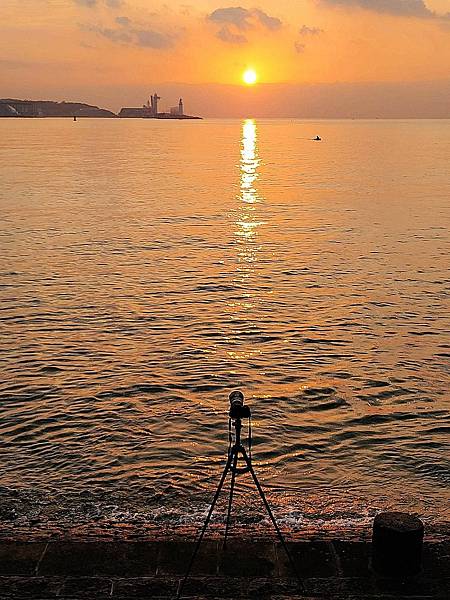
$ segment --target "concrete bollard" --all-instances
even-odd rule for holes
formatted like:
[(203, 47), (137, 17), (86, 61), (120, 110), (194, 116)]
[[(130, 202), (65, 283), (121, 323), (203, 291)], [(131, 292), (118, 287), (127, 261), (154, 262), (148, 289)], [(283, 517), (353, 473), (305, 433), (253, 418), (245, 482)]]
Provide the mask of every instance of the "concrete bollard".
[(402, 577), (417, 574), (421, 569), (422, 550), (424, 530), (422, 520), (410, 514), (398, 512), (385, 512), (377, 515), (374, 520), (373, 526), (372, 567), (377, 574), (389, 577)]

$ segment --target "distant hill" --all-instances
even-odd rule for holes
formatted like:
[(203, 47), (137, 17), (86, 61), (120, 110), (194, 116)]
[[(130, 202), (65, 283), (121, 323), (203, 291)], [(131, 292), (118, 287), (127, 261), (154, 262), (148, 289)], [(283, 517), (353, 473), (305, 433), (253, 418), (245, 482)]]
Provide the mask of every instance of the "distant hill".
[(89, 117), (114, 118), (117, 116), (111, 111), (83, 103), (69, 102), (39, 101), (12, 99), (0, 99), (0, 117)]

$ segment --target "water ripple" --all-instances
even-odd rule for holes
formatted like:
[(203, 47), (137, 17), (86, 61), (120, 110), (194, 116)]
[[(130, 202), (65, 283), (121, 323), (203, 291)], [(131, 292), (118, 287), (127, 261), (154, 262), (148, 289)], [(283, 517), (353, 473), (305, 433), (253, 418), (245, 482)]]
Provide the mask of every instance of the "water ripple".
[[(90, 120), (75, 128), (66, 121), (48, 120), (42, 133), (42, 121), (2, 122), (0, 207), (2, 211), (0, 269), (0, 430), (1, 436), (0, 519), (18, 530), (36, 527), (86, 531), (101, 519), (107, 525), (192, 526), (202, 519), (221, 468), (227, 445), (227, 395), (232, 388), (242, 387), (253, 407), (254, 464), (284, 526), (294, 530), (365, 524), (377, 509), (393, 507), (420, 512), (431, 524), (447, 520), (450, 495), (448, 376), (448, 240), (444, 223), (449, 173), (434, 158), (450, 151), (449, 123), (291, 122), (206, 122), (167, 129), (133, 123)], [(256, 513), (250, 481), (241, 480), (236, 509), (236, 522), (257, 528), (267, 525), (263, 514)], [(301, 141), (307, 129), (319, 127), (326, 143), (314, 147)]]

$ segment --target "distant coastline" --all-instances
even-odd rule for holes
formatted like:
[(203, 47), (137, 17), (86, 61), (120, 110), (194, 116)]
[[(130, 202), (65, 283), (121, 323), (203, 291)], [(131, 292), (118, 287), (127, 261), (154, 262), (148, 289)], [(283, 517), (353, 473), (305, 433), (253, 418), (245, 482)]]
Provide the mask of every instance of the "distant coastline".
[(195, 120), (202, 119), (202, 117), (183, 114), (162, 112), (152, 113), (147, 107), (137, 108), (124, 108), (117, 114), (109, 110), (96, 106), (83, 103), (73, 102), (60, 102), (45, 100), (26, 100), (5, 98), (7, 99), (0, 99), (0, 117), (13, 118), (45, 118), (49, 117), (86, 118), (142, 118), (188, 120)]
[(118, 116), (111, 111), (84, 103), (45, 101), (22, 100), (16, 99), (0, 99), (0, 117), (8, 117), (17, 118), (24, 117), (28, 118), (57, 117), (92, 117), (115, 118)]

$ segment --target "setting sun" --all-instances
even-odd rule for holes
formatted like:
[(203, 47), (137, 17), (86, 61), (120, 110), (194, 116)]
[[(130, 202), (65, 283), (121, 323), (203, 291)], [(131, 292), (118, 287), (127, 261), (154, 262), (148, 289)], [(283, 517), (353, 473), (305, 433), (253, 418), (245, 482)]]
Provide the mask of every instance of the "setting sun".
[(252, 69), (247, 69), (243, 74), (242, 78), (244, 82), (248, 85), (252, 85), (256, 83), (257, 79), (257, 73)]

